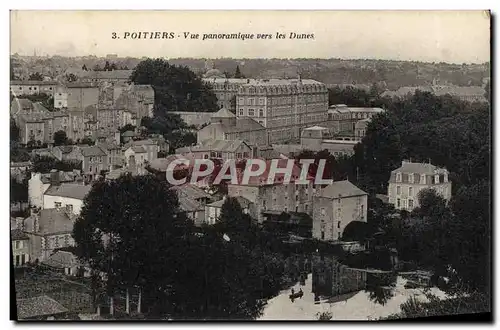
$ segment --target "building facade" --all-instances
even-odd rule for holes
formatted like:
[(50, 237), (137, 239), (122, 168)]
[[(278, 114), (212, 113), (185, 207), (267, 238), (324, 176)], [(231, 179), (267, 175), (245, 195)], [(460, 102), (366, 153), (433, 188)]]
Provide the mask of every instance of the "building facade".
[(447, 201), (451, 200), (452, 184), (449, 178), (449, 174), (447, 170), (428, 163), (416, 163), (404, 160), (399, 168), (391, 172), (388, 187), (388, 193), (389, 203), (394, 205), (396, 209), (410, 211), (419, 206), (419, 201), (418, 197), (420, 192), (424, 189), (433, 189)]
[(325, 241), (333, 241), (340, 240), (346, 226), (353, 221), (358, 221), (367, 222), (367, 193), (358, 188), (347, 180), (334, 182), (326, 187), (318, 190), (317, 194), (314, 196), (313, 229), (312, 233), (314, 238)]

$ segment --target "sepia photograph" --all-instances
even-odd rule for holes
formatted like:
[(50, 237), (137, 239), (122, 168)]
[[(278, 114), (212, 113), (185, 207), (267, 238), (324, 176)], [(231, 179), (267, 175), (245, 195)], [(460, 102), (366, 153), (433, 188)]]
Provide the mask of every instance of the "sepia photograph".
[(309, 321), (313, 322), (415, 320), (492, 321), (492, 205), (491, 12), (486, 10), (347, 11), (321, 10), (188, 11), (184, 10), (10, 10), (10, 305), (12, 321)]

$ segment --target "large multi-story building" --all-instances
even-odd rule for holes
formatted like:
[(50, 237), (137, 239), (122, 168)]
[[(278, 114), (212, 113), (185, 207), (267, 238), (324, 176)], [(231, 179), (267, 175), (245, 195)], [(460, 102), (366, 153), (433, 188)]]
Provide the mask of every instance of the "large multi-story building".
[(433, 189), (447, 201), (451, 200), (452, 184), (449, 178), (447, 170), (428, 163), (415, 163), (404, 160), (399, 168), (392, 171), (389, 181), (388, 192), (389, 203), (394, 205), (396, 209), (405, 210), (410, 211), (419, 206), (419, 201), (418, 196), (420, 191), (424, 189)]
[(328, 100), (328, 90), (324, 84), (313, 80), (312, 79), (265, 79), (241, 85), (236, 98), (236, 117), (248, 117), (254, 119), (267, 129), (270, 144), (294, 140), (298, 140), (301, 128), (324, 122), (327, 118)]
[(176, 153), (185, 156), (189, 156), (195, 159), (219, 159), (223, 160), (234, 159), (247, 159), (253, 156), (252, 148), (242, 140), (206, 140), (202, 144), (191, 147), (184, 147), (176, 149)]
[(300, 129), (318, 123), (323, 123), (327, 119), (328, 99), (328, 91), (325, 84), (309, 79), (254, 79), (230, 79), (214, 77), (216, 78), (204, 78), (205, 82), (211, 85), (218, 99), (219, 106), (228, 109), (234, 109), (237, 118), (249, 117), (253, 119), (267, 129), (269, 142), (274, 143), (299, 139)]
[(53, 96), (55, 91), (58, 84), (56, 81), (42, 81), (20, 80), (15, 81), (10, 81), (10, 90), (13, 95), (17, 96), (24, 95), (45, 94)]
[[(329, 107), (328, 112), (328, 126), (331, 133), (335, 136), (340, 136), (356, 138), (362, 133), (362, 137), (366, 132), (366, 124), (376, 115), (385, 111), (380, 108), (356, 107), (348, 107), (347, 105), (337, 104)], [(365, 123), (364, 127), (362, 123)]]
[(237, 117), (231, 112), (224, 107), (217, 112), (213, 114), (210, 120), (210, 124), (200, 129), (197, 134), (197, 138), (198, 144), (201, 144), (208, 140), (242, 140), (251, 146), (263, 146), (268, 145), (268, 141), (266, 128), (253, 119), (246, 117)]
[(344, 181), (336, 181), (324, 188), (320, 189), (314, 197), (313, 226), (312, 234), (315, 239), (330, 241), (340, 240), (346, 226), (353, 221), (358, 221), (367, 222), (367, 193), (363, 191), (345, 179)]
[[(302, 212), (311, 215), (313, 211), (312, 203), (313, 199), (314, 189), (312, 183), (306, 184), (295, 184), (294, 178), (299, 178), (301, 169), (295, 164), (292, 171), (292, 178), (289, 184), (283, 184), (284, 175), (280, 173), (276, 174), (273, 182), (268, 183), (269, 173), (271, 166), (271, 161), (266, 161), (265, 171), (262, 175), (255, 177), (250, 177), (248, 184), (243, 183), (240, 175), (238, 179), (238, 184), (228, 184), (228, 195), (232, 197), (236, 197), (240, 196), (245, 198), (253, 204), (249, 208), (249, 214), (260, 223), (271, 217), (275, 217), (279, 215), (283, 212)], [(285, 168), (287, 164), (288, 159), (280, 159), (278, 162), (278, 168)]]
[(99, 88), (91, 83), (76, 82), (74, 83), (69, 83), (66, 85), (67, 95), (67, 108), (74, 108), (83, 111), (86, 107), (91, 106), (97, 106), (99, 99)]

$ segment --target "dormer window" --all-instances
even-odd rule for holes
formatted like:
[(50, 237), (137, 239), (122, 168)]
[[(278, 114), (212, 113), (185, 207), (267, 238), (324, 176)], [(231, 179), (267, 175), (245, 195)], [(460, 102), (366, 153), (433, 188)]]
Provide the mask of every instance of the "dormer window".
[(420, 184), (426, 184), (426, 178), (425, 174), (421, 174), (420, 177)]
[(435, 177), (435, 184), (439, 184), (440, 182), (440, 178), (439, 174), (436, 174)]
[(443, 182), (446, 183), (448, 182), (448, 174), (446, 173), (444, 173), (443, 178)]
[(396, 173), (396, 182), (401, 182), (402, 181), (402, 177), (401, 173)]
[(414, 182), (414, 175), (413, 173), (409, 173), (409, 178), (408, 176), (409, 180), (408, 178), (409, 183), (413, 184)]

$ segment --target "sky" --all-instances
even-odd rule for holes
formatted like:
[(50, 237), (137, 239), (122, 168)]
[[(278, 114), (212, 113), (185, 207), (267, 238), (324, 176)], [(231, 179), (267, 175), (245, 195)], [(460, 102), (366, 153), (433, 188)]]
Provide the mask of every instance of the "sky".
[[(11, 11), (11, 54), (33, 55), (35, 50), (38, 55), (76, 56), (117, 54), (121, 57), (155, 57), (176, 58), (180, 57), (211, 58), (231, 57), (236, 58), (322, 58), (411, 60), (429, 62), (468, 63), (482, 63), (490, 60), (490, 17), (485, 11)], [(254, 40), (202, 40), (204, 34), (212, 34), (231, 33), (254, 34)], [(130, 39), (133, 32), (148, 32), (173, 33), (174, 39)], [(291, 33), (314, 35), (314, 39), (289, 39)], [(184, 39), (184, 32), (199, 34), (199, 39)], [(257, 34), (270, 34), (273, 39), (257, 39)], [(286, 39), (276, 39), (276, 33), (285, 34)], [(113, 31), (119, 38), (112, 40)]]

